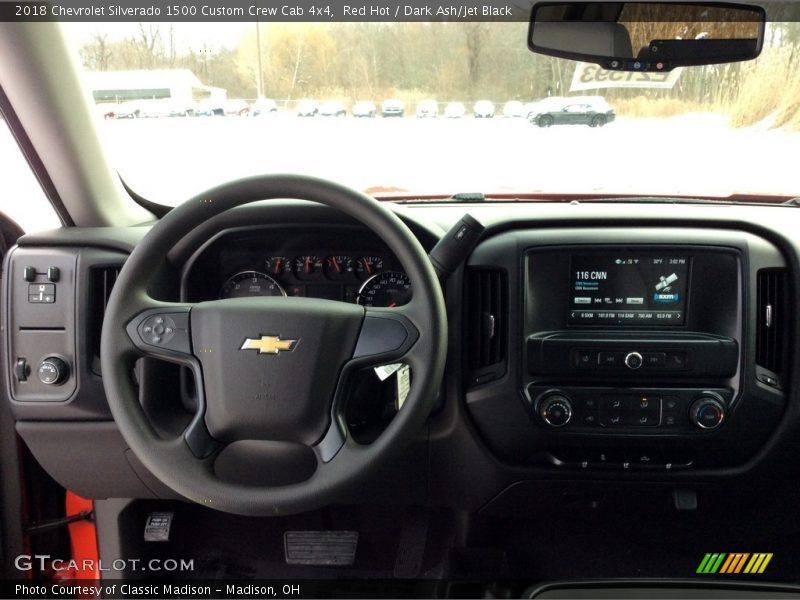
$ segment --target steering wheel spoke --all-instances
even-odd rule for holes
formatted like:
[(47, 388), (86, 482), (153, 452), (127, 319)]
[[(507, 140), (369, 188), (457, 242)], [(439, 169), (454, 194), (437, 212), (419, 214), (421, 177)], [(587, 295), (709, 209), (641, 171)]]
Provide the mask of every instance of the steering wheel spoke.
[(360, 366), (383, 364), (399, 361), (413, 349), (419, 337), (419, 331), (407, 315), (414, 313), (405, 306), (391, 309), (377, 308), (367, 308), (353, 355), (353, 361)]

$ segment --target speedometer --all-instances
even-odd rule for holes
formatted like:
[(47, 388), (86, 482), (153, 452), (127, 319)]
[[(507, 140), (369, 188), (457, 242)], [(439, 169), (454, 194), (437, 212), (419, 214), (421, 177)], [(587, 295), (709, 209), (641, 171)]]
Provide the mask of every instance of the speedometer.
[(236, 274), (226, 280), (220, 290), (220, 299), (241, 297), (264, 296), (286, 296), (286, 293), (280, 285), (271, 277), (264, 273), (256, 271), (245, 271)]
[(373, 307), (394, 307), (406, 304), (411, 298), (411, 281), (405, 273), (398, 271), (387, 271), (373, 276), (364, 283), (359, 291), (357, 299), (358, 304)]

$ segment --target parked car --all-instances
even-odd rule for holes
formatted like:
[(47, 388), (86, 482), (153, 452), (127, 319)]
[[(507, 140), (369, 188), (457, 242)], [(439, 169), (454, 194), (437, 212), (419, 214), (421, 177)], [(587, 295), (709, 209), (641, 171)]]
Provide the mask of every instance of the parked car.
[(225, 110), (224, 106), (217, 102), (210, 100), (204, 100), (197, 103), (194, 114), (196, 116), (225, 116)]
[(128, 101), (117, 104), (113, 112), (113, 118), (120, 119), (128, 119), (139, 118), (142, 114), (141, 105), (139, 101)]
[(473, 108), (473, 114), (475, 118), (494, 118), (496, 110), (494, 103), (488, 100), (481, 100), (476, 102)]
[(320, 116), (344, 117), (347, 113), (347, 109), (343, 102), (336, 100), (330, 100), (323, 103), (319, 111)]
[(541, 101), (528, 115), (529, 120), (540, 127), (548, 127), (560, 124), (584, 124), (593, 127), (601, 127), (615, 119), (615, 110), (601, 97), (552, 97)]
[(375, 117), (377, 110), (375, 103), (371, 101), (359, 101), (354, 104), (351, 112), (354, 117), (367, 118), (371, 118)]
[(464, 104), (460, 102), (451, 102), (446, 105), (444, 113), (446, 118), (463, 118), (466, 112), (466, 109)]
[(299, 101), (297, 105), (296, 112), (297, 117), (311, 117), (316, 116), (319, 112), (319, 105), (316, 101), (312, 100), (305, 99)]
[(267, 99), (261, 98), (252, 104), (249, 115), (254, 117), (261, 116), (273, 114), (278, 112), (278, 106), (274, 99)]
[(96, 114), (100, 117), (104, 119), (112, 119), (116, 117), (116, 112), (118, 105), (115, 103), (100, 103), (95, 105)]
[(405, 105), (401, 100), (395, 99), (389, 99), (382, 101), (381, 110), (382, 117), (403, 117)]
[(502, 110), (504, 118), (520, 118), (526, 116), (525, 105), (521, 102), (516, 100), (512, 100), (505, 103)]
[(247, 116), (250, 110), (250, 106), (247, 101), (240, 99), (230, 99), (224, 105), (224, 111), (225, 115), (234, 116)]
[(434, 118), (438, 117), (438, 103), (434, 100), (424, 100), (417, 104), (416, 111), (416, 118)]

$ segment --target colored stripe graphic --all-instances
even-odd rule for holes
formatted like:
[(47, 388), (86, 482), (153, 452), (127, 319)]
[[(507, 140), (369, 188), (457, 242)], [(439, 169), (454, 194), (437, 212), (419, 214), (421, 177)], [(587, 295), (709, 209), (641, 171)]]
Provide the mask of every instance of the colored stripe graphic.
[(750, 555), (749, 553), (746, 553), (742, 554), (740, 559), (733, 572), (734, 573), (739, 573), (742, 569), (746, 561)]
[(696, 573), (703, 573), (705, 572), (705, 568), (710, 559), (711, 555), (710, 553), (706, 553), (696, 571)]
[(706, 553), (697, 568), (696, 573), (701, 574), (737, 574), (741, 573), (748, 574), (762, 574), (773, 557), (773, 553)]
[(764, 572), (768, 564), (771, 560), (773, 556), (773, 553), (767, 553), (764, 560), (761, 564), (760, 568), (758, 572), (759, 574)]
[(720, 573), (729, 573), (732, 566), (738, 558), (739, 554), (728, 554), (727, 558), (720, 569)]

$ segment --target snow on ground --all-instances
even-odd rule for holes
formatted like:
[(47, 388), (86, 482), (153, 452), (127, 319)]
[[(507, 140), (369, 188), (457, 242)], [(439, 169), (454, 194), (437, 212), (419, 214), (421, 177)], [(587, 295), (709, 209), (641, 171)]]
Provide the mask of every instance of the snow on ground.
[[(378, 187), (428, 193), (541, 191), (546, 192), (708, 195), (726, 195), (731, 193), (800, 194), (795, 164), (800, 134), (756, 128), (731, 129), (719, 115), (690, 114), (666, 119), (620, 119), (601, 129), (575, 125), (541, 129), (522, 119), (405, 119), (302, 118), (281, 114), (255, 118), (237, 117), (171, 118), (105, 121), (102, 130), (111, 149), (113, 161), (129, 185), (141, 195), (158, 202), (175, 204), (223, 181), (237, 177), (270, 172), (302, 173), (332, 179), (362, 190)], [(20, 168), (6, 169), (0, 211), (13, 201), (29, 223), (39, 213)], [(10, 135), (0, 134), (0, 161), (12, 160)]]

